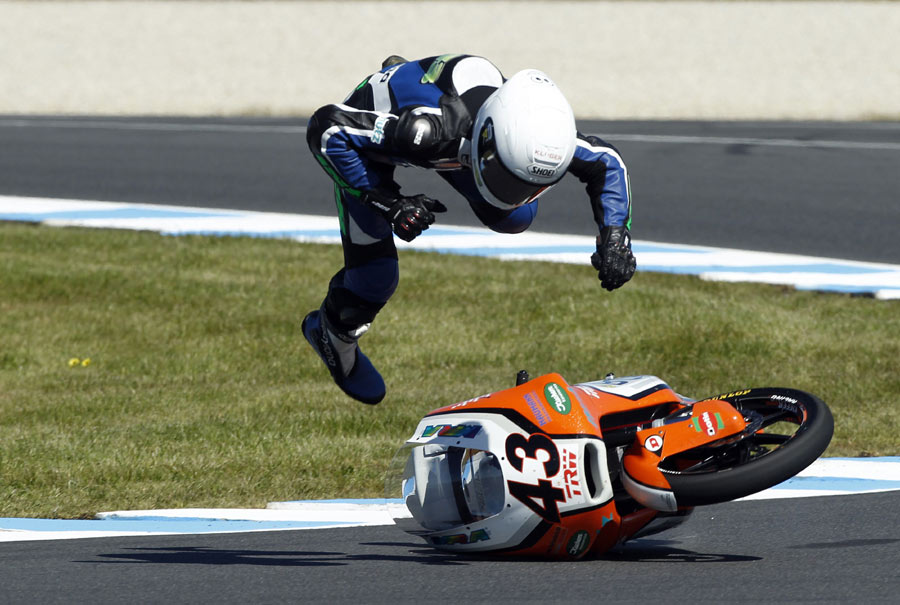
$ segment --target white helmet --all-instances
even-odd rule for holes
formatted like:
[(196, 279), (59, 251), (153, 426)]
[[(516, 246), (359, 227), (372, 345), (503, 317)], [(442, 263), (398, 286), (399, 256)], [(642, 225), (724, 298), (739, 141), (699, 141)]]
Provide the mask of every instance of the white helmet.
[(541, 71), (530, 69), (518, 72), (489, 96), (476, 115), (472, 136), (472, 167), (479, 192), (491, 204), (502, 209), (510, 209), (532, 201), (546, 191), (563, 177), (573, 157), (576, 144), (576, 130), (573, 112), (567, 100), (549, 77)]

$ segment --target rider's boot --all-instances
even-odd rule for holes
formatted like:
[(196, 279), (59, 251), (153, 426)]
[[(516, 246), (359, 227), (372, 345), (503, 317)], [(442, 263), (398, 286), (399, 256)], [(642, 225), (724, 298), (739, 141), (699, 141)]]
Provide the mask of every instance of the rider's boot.
[(386, 391), (385, 384), (381, 376), (370, 361), (360, 350), (357, 341), (368, 329), (369, 324), (365, 324), (349, 332), (341, 332), (328, 320), (324, 306), (320, 309), (311, 312), (303, 319), (302, 328), (304, 336), (328, 368), (335, 382), (348, 396), (367, 404), (377, 404), (384, 398)]

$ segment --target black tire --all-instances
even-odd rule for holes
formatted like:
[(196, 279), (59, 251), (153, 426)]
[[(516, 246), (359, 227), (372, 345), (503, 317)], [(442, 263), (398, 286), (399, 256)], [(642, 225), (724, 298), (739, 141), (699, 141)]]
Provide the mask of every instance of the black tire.
[[(792, 477), (814, 462), (826, 449), (832, 437), (834, 426), (832, 414), (825, 403), (813, 395), (799, 390), (779, 388), (758, 388), (734, 396), (721, 398), (742, 412), (749, 424), (740, 440), (729, 439), (667, 458), (660, 463), (660, 468), (671, 486), (679, 506), (696, 506), (730, 501), (767, 489)], [(785, 426), (797, 428), (792, 431), (781, 430)]]

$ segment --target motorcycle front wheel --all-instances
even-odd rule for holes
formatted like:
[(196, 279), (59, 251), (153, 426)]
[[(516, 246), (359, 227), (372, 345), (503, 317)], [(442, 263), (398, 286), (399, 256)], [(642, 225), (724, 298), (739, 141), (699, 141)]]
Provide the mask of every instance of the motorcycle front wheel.
[(761, 388), (749, 390), (721, 399), (730, 403), (743, 415), (748, 427), (739, 435), (666, 458), (658, 465), (671, 487), (679, 506), (696, 506), (730, 501), (770, 488), (794, 476), (812, 463), (825, 451), (833, 435), (833, 417), (827, 405), (817, 397), (803, 391), (781, 388)]

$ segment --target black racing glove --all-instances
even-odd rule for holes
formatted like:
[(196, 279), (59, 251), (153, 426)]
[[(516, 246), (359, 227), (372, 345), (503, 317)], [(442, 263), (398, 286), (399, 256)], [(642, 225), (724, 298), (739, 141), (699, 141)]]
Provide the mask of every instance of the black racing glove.
[(446, 212), (447, 208), (440, 202), (421, 194), (413, 196), (402, 196), (378, 190), (364, 191), (361, 197), (362, 201), (384, 216), (391, 224), (394, 233), (402, 240), (410, 242), (427, 229), (435, 220), (434, 213)]
[(603, 227), (596, 241), (597, 250), (591, 257), (592, 264), (597, 271), (601, 286), (610, 291), (620, 287), (632, 278), (636, 268), (636, 261), (631, 250), (631, 239), (628, 230), (623, 226)]

